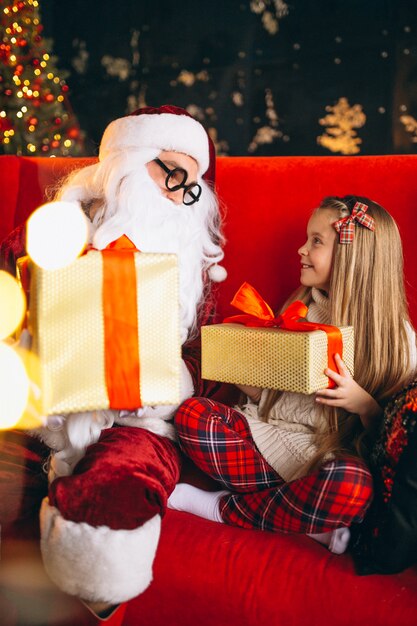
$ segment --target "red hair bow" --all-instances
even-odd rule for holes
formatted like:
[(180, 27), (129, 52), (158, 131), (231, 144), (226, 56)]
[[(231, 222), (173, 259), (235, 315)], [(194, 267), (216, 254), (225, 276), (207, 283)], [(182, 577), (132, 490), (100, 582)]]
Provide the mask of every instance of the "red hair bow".
[(339, 243), (344, 244), (348, 244), (352, 243), (354, 238), (355, 224), (356, 222), (373, 231), (375, 230), (375, 222), (374, 218), (366, 214), (368, 207), (368, 205), (358, 202), (356, 202), (350, 215), (347, 216), (335, 222), (334, 226), (339, 235)]

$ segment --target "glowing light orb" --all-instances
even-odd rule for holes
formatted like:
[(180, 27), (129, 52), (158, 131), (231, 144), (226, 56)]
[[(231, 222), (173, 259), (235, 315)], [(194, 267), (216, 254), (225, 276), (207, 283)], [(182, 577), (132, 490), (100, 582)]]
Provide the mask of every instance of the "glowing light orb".
[(0, 340), (12, 335), (14, 331), (18, 328), (22, 321), (26, 310), (26, 299), (23, 291), (17, 280), (13, 276), (7, 272), (0, 270)]
[(88, 236), (88, 222), (78, 203), (72, 202), (51, 202), (40, 207), (32, 214), (27, 223), (27, 246), (28, 254), (37, 265), (48, 270), (60, 269), (68, 265), (76, 259), (83, 250), (86, 244)]
[(0, 342), (0, 429), (5, 429), (12, 428), (20, 419), (26, 407), (29, 395), (29, 380), (23, 362), (17, 353), (7, 344)]

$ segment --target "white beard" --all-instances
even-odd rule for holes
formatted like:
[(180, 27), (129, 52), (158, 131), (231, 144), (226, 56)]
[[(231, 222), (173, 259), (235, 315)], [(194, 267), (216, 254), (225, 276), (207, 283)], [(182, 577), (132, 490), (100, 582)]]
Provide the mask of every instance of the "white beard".
[(124, 234), (143, 252), (173, 253), (178, 255), (180, 282), (180, 306), (181, 336), (183, 343), (195, 321), (197, 308), (203, 292), (203, 270), (204, 264), (203, 235), (205, 211), (202, 205), (204, 192), (199, 202), (191, 206), (177, 205), (163, 196), (160, 190), (150, 177), (144, 165), (134, 175), (124, 178), (120, 184), (116, 201), (112, 208), (113, 216), (107, 217), (105, 211), (98, 212), (93, 221), (93, 245), (101, 250)]

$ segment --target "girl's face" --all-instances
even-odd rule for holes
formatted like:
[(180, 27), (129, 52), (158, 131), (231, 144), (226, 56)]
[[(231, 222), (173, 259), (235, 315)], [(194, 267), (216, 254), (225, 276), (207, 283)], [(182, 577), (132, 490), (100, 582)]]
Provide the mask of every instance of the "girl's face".
[(332, 225), (338, 219), (336, 211), (324, 209), (317, 209), (310, 219), (307, 226), (307, 241), (298, 251), (301, 258), (301, 275), (300, 280), (301, 284), (307, 287), (315, 287), (328, 293), (329, 289), (332, 266), (333, 251), (337, 235), (336, 231)]

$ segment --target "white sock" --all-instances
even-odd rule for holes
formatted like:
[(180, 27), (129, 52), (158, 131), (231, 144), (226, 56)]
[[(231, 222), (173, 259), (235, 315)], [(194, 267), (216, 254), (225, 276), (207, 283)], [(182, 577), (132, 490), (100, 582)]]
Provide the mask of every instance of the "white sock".
[(344, 553), (347, 548), (349, 542), (350, 536), (350, 529), (346, 527), (342, 527), (337, 529), (323, 533), (315, 534), (308, 534), (308, 536), (321, 543), (327, 546), (330, 551), (336, 554), (340, 554)]
[(188, 512), (212, 521), (223, 522), (220, 513), (219, 503), (222, 496), (230, 493), (226, 491), (211, 492), (200, 489), (186, 483), (178, 483), (168, 499), (167, 507), (173, 509)]

